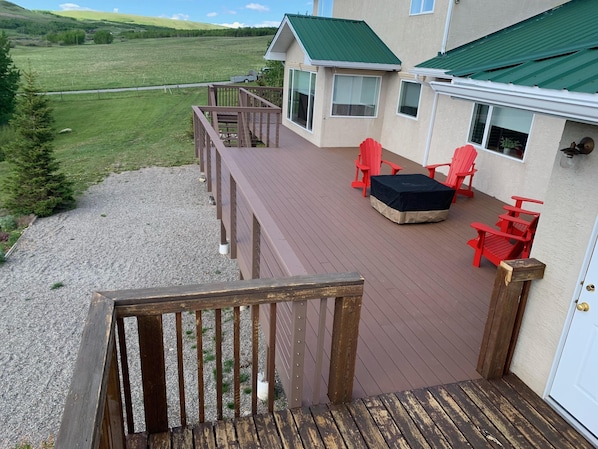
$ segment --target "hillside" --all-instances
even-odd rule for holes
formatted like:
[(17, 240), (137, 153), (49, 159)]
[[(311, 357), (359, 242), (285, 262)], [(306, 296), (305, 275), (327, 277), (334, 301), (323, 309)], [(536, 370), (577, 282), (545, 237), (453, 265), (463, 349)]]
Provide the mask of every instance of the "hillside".
[(221, 26), (203, 23), (183, 21), (110, 13), (106, 13), (87, 11), (57, 12), (28, 10), (12, 2), (0, 0), (0, 31), (5, 31), (13, 43), (24, 45), (34, 45), (47, 44), (47, 36), (78, 30), (83, 30), (88, 33), (100, 30), (107, 30), (116, 35), (124, 35), (128, 33), (169, 33), (176, 29), (188, 32), (227, 32), (226, 28)]
[(51, 13), (58, 16), (72, 18), (77, 20), (92, 21), (92, 22), (103, 21), (115, 23), (123, 23), (128, 25), (147, 26), (185, 30), (224, 29), (225, 27), (218, 25), (197, 22), (169, 19), (165, 18), (149, 17), (128, 14), (124, 14), (109, 12), (87, 11), (54, 11)]

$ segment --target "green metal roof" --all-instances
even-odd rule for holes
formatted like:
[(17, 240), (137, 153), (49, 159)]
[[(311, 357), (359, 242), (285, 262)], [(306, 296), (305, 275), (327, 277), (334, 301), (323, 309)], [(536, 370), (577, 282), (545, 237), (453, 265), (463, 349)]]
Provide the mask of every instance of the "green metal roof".
[(598, 91), (598, 1), (594, 0), (573, 0), (560, 6), (441, 55), (417, 65), (415, 69), (437, 69), (445, 71), (448, 75), (525, 86), (535, 86), (548, 89), (567, 90), (573, 92), (594, 93)]
[(267, 59), (280, 59), (282, 54), (286, 53), (292, 39), (297, 41), (304, 51), (309, 64), (317, 66), (323, 66), (383, 70), (400, 70), (401, 64), (400, 60), (363, 20), (351, 20), (314, 16), (286, 14), (266, 54)]

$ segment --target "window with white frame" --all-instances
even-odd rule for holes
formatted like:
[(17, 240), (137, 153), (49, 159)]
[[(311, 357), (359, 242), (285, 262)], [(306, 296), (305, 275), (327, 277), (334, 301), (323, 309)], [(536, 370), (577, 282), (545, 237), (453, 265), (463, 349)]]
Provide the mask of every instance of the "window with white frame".
[(289, 86), (288, 99), (287, 118), (298, 125), (308, 130), (312, 131), (313, 121), (313, 114), (315, 95), (316, 73), (312, 72), (290, 69), (289, 74)]
[(429, 13), (433, 12), (435, 0), (411, 0), (410, 15), (415, 15), (420, 14)]
[(318, 16), (323, 17), (333, 17), (333, 12), (334, 0), (319, 0), (317, 4), (318, 4), (317, 13), (318, 11)]
[(402, 79), (399, 97), (398, 113), (412, 117), (417, 117), (421, 91), (421, 84), (414, 82), (403, 80)]
[(340, 75), (336, 74), (334, 78), (332, 105), (331, 116), (338, 116), (369, 117), (376, 117), (379, 99), (381, 81), (381, 77), (372, 76)]
[(533, 113), (528, 111), (518, 109), (475, 103), (469, 134), (469, 142), (479, 145), (485, 149), (519, 159), (523, 159), (533, 120)]

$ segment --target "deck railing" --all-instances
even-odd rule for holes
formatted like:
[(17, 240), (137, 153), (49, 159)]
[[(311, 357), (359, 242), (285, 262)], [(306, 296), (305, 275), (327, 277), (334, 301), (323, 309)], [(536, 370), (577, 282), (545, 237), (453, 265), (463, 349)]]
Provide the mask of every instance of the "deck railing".
[[(258, 318), (262, 307), (269, 309), (269, 327), (274, 330), (277, 325), (277, 305), (334, 297), (335, 303), (332, 329), (331, 358), (328, 394), (332, 403), (350, 401), (355, 366), (356, 338), (363, 291), (363, 278), (356, 273), (341, 274), (302, 276), (279, 279), (259, 279), (209, 285), (102, 292), (93, 295), (56, 444), (57, 449), (97, 448), (124, 449), (126, 435), (141, 431), (155, 434), (167, 431), (170, 427), (187, 426), (189, 394), (185, 373), (190, 369), (196, 372), (197, 420), (202, 423), (207, 415), (204, 406), (208, 394), (216, 394), (217, 419), (223, 418), (223, 343), (225, 336), (233, 340), (233, 378), (234, 416), (240, 417), (241, 344), (251, 346), (251, 410), (256, 414), (257, 398), (259, 335)], [(206, 313), (212, 309), (214, 313), (215, 370), (213, 374), (204, 372), (204, 348), (206, 343), (202, 337), (207, 320)], [(278, 344), (273, 330), (267, 342), (269, 353), (267, 372), (269, 411), (273, 410), (274, 384), (273, 354)], [(186, 367), (188, 347), (184, 347), (183, 321), (190, 315), (194, 325), (196, 363)], [(240, 329), (242, 306), (251, 307), (251, 341), (242, 340)], [(136, 369), (141, 371), (141, 406), (134, 399), (135, 384), (131, 382), (131, 373)], [(223, 332), (223, 312), (232, 308), (232, 332)], [(167, 363), (169, 352), (165, 346), (169, 333), (174, 334), (172, 353), (176, 362)], [(216, 391), (206, 391), (203, 380), (211, 374), (216, 377)], [(176, 399), (166, 394), (173, 390), (179, 392)]]
[[(210, 117), (211, 126), (219, 132), (219, 137), (227, 146), (246, 147), (256, 146), (260, 143), (268, 147), (279, 147), (279, 130), (281, 122), (281, 109), (280, 105), (282, 89), (276, 88), (257, 87), (249, 88), (226, 85), (209, 85), (208, 90), (208, 106), (202, 107), (203, 112)], [(276, 103), (269, 101), (265, 98), (272, 98)]]
[[(286, 239), (261, 198), (253, 189), (242, 168), (238, 166), (230, 151), (222, 142), (203, 111), (203, 107), (193, 107), (196, 153), (207, 180), (207, 189), (215, 198), (217, 219), (221, 220), (221, 245), (230, 245), (230, 257), (237, 259), (242, 279), (275, 278), (307, 274), (306, 270)], [(325, 304), (319, 309), (304, 302), (295, 302), (279, 309), (280, 325), (278, 329), (279, 349), (276, 354), (276, 367), (291, 407), (320, 402), (320, 383), (324, 354), (321, 350), (324, 346), (323, 339), (327, 338), (325, 330), (327, 326), (322, 310)], [(305, 379), (305, 363), (309, 364), (314, 375), (314, 379)], [(307, 358), (305, 347), (306, 338), (314, 342)], [(261, 318), (267, 335), (269, 331), (267, 326), (268, 316), (265, 312)], [(314, 335), (306, 335), (308, 324)], [(297, 341), (303, 342), (303, 348), (296, 348)]]

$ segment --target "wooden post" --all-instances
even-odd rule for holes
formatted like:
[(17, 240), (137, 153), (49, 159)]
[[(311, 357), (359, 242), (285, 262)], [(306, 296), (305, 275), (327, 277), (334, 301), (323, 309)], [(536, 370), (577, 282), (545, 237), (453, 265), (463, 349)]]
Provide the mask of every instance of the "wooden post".
[(520, 259), (518, 260), (502, 261), (498, 267), (491, 300), (477, 367), (477, 371), (486, 379), (493, 379), (502, 377), (508, 370), (512, 353), (514, 349), (527, 297), (530, 282), (535, 279), (542, 279), (546, 265), (534, 259)]
[(337, 404), (351, 401), (355, 369), (362, 296), (336, 298), (335, 303), (332, 337), (329, 380), (328, 385), (328, 397), (333, 404)]
[(110, 449), (126, 449), (124, 424), (123, 419), (123, 412), (119, 379), (118, 364), (116, 352), (116, 346), (114, 346), (111, 357), (109, 376), (107, 386), (106, 400), (102, 426), (102, 434), (100, 440), (100, 448), (104, 447)]
[(165, 362), (164, 357), (162, 315), (155, 316), (141, 316), (137, 318), (141, 364), (146, 430), (149, 434), (165, 432), (168, 430)]

